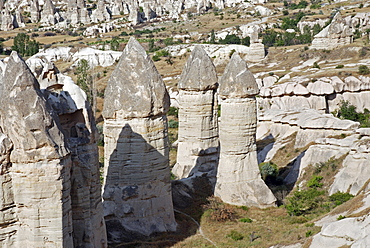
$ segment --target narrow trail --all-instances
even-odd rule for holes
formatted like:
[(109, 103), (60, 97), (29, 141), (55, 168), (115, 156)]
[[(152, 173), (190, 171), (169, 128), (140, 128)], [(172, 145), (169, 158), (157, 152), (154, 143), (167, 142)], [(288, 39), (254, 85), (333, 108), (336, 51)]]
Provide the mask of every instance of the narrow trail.
[(198, 227), (199, 233), (204, 239), (208, 241), (214, 246), (217, 248), (219, 247), (210, 239), (204, 234), (200, 225), (194, 218), (187, 214), (181, 211), (174, 209), (175, 212), (182, 214), (186, 216), (192, 220)]

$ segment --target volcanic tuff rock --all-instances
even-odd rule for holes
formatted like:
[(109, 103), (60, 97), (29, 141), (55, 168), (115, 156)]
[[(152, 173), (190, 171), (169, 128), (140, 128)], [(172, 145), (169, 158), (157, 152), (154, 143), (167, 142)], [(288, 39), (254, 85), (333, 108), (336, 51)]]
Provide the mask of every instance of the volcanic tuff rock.
[(105, 5), (104, 1), (98, 1), (97, 8), (92, 12), (91, 17), (91, 21), (96, 23), (101, 22), (109, 21), (111, 18), (111, 13), (110, 13)]
[(346, 23), (339, 11), (334, 17), (331, 23), (315, 36), (310, 47), (312, 49), (332, 49), (337, 47), (343, 45), (349, 44), (353, 42), (353, 34), (351, 28)]
[(32, 23), (37, 23), (40, 19), (41, 18), (39, 2), (38, 0), (33, 0), (31, 1), (30, 10), (30, 19)]
[(201, 46), (196, 46), (190, 56), (181, 75), (178, 85), (179, 93), (178, 99), (180, 107), (179, 110), (179, 125), (177, 163), (172, 171), (177, 177), (182, 178), (211, 171), (210, 177), (215, 177), (218, 155), (218, 108), (216, 92), (217, 86), (217, 77), (216, 70), (211, 60)]
[(3, 11), (2, 9), (1, 22), (1, 29), (2, 31), (6, 31), (13, 30), (14, 28), (14, 17), (10, 12), (8, 9), (4, 9)]
[(1, 199), (2, 217), (1, 225), (4, 227), (0, 233), (0, 246), (29, 247), (107, 247), (107, 241), (102, 207), (98, 157), (95, 122), (83, 91), (68, 77), (61, 75), (55, 67), (50, 63), (44, 66), (42, 71), (34, 72), (47, 88), (40, 91), (39, 84), (25, 63), (17, 54), (13, 53), (8, 61), (0, 92), (1, 97), (0, 120), (0, 156), (2, 167), (1, 179), (3, 186), (0, 195)]
[(167, 119), (166, 114), (169, 107), (169, 97), (164, 84), (157, 70), (144, 49), (134, 38), (130, 38), (119, 62), (109, 80), (105, 93), (105, 103), (103, 113), (105, 119), (104, 128), (105, 151), (104, 186), (103, 200), (104, 212), (108, 233), (108, 238), (112, 243), (133, 238), (137, 235), (149, 235), (155, 232), (172, 231), (176, 230), (176, 223), (174, 217), (171, 193), (169, 162), (169, 151), (167, 131)]
[(56, 11), (53, 3), (52, 0), (45, 0), (42, 11), (41, 12), (41, 18), (40, 22), (44, 25), (48, 26), (49, 25), (55, 25), (59, 20), (59, 18), (57, 18), (59, 15)]
[[(61, 74), (54, 65), (49, 62), (43, 69), (39, 76), (39, 79), (47, 89), (43, 93), (54, 110), (59, 116), (60, 122), (72, 155), (71, 186), (72, 216), (74, 247), (107, 247), (107, 241), (105, 225), (103, 215), (103, 208), (102, 204), (97, 141), (98, 136), (94, 118), (89, 104), (86, 98), (86, 94), (68, 77)], [(59, 90), (62, 86), (62, 91)]]
[(220, 159), (217, 174), (217, 180), (215, 190), (215, 195), (220, 197), (224, 201), (230, 204), (265, 207), (274, 206), (276, 199), (270, 190), (265, 184), (261, 178), (257, 162), (256, 143), (255, 137), (257, 124), (256, 103), (255, 95), (259, 93), (256, 82), (252, 74), (248, 69), (246, 62), (242, 60), (238, 54), (234, 53), (220, 81), (220, 87), (219, 92), (221, 99), (220, 144)]
[[(7, 191), (3, 193), (4, 200), (10, 208), (2, 221), (1, 240), (1, 246), (9, 247), (73, 247), (72, 226), (70, 170), (72, 165), (70, 152), (65, 145), (65, 138), (50, 106), (43, 97), (36, 80), (24, 62), (14, 51), (10, 57), (6, 68), (0, 90), (0, 123), (1, 131), (7, 138), (2, 139), (3, 148), (2, 155), (7, 154), (3, 169)], [(8, 176), (11, 171), (11, 184)]]

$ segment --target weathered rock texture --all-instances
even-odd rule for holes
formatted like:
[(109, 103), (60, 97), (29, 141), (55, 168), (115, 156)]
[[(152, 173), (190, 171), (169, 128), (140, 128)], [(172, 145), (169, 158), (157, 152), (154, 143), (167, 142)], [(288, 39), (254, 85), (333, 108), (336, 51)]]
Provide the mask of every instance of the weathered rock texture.
[(166, 114), (169, 107), (169, 97), (163, 82), (153, 63), (139, 43), (132, 37), (125, 49), (119, 62), (108, 82), (105, 94), (105, 103), (103, 113), (105, 120), (104, 126), (105, 152), (104, 186), (103, 201), (105, 218), (108, 232), (108, 238), (112, 243), (134, 238), (133, 233), (141, 235), (149, 235), (155, 232), (173, 231), (177, 228), (174, 217), (171, 193), (169, 162), (168, 156), (169, 152), (167, 129), (167, 119)]
[(70, 152), (65, 146), (64, 136), (50, 106), (43, 98), (37, 81), (22, 59), (13, 51), (6, 68), (0, 90), (0, 123), (2, 135), (2, 179), (6, 186), (2, 188), (2, 205), (1, 233), (1, 247), (73, 247), (72, 226), (70, 170), (72, 165)]
[(90, 17), (88, 11), (86, 7), (86, 2), (83, 0), (69, 0), (68, 2), (67, 11), (67, 15), (66, 17), (68, 22), (73, 25), (80, 23), (82, 23), (86, 24), (90, 22)]
[(179, 178), (182, 178), (207, 172), (213, 171), (213, 178), (215, 175), (218, 158), (218, 108), (216, 92), (218, 84), (217, 79), (216, 70), (211, 60), (201, 46), (196, 46), (186, 64), (178, 85), (179, 93), (178, 100), (180, 105), (179, 112), (179, 121), (178, 146), (177, 163), (171, 172)]
[(82, 90), (66, 77), (59, 75), (49, 76), (53, 72), (57, 72), (48, 66), (49, 70), (43, 70), (39, 77), (47, 88), (41, 91), (37, 80), (24, 62), (16, 53), (12, 53), (6, 68), (4, 77), (1, 81), (0, 94), (1, 98), (0, 119), (0, 155), (2, 170), (0, 177), (3, 186), (0, 195), (1, 218), (0, 247), (106, 247), (107, 243), (102, 206), (95, 124)]
[(89, 104), (86, 99), (86, 95), (70, 78), (59, 73), (55, 66), (49, 63), (43, 69), (38, 78), (48, 90), (44, 90), (44, 94), (50, 104), (59, 117), (60, 123), (67, 140), (68, 145), (71, 150), (72, 162), (71, 181), (72, 221), (74, 247), (107, 247), (107, 241), (105, 225), (103, 215), (103, 209), (101, 195), (101, 190), (97, 141), (98, 136), (93, 115)]
[(257, 162), (256, 143), (255, 139), (257, 122), (256, 105), (256, 101), (255, 97), (258, 93), (257, 85), (252, 73), (248, 70), (246, 62), (241, 59), (240, 56), (234, 53), (220, 81), (220, 88), (219, 92), (221, 99), (220, 144), (220, 159), (217, 174), (217, 179), (215, 191), (215, 195), (220, 197), (225, 202), (236, 205), (243, 205), (265, 207), (274, 206), (276, 199), (270, 190), (265, 184), (261, 178)]
[(32, 0), (30, 6), (30, 19), (32, 23), (37, 23), (40, 19), (41, 18), (39, 2), (38, 0)]
[(331, 23), (315, 36), (312, 42), (311, 49), (333, 49), (339, 46), (349, 44), (353, 42), (353, 34), (350, 26), (346, 24), (345, 20), (344, 20), (341, 15), (339, 11), (333, 19)]
[(258, 102), (259, 108), (264, 110), (269, 109), (277, 109), (289, 111), (299, 109), (315, 109), (323, 113), (329, 113), (335, 111), (341, 103), (343, 101), (348, 101), (358, 108), (356, 109), (362, 112), (365, 108), (370, 109), (370, 102), (366, 100), (370, 97), (370, 77), (362, 76), (357, 77), (351, 76), (340, 78), (336, 76), (330, 77), (323, 77), (314, 82), (307, 82), (308, 78), (302, 82), (289, 82), (277, 84), (273, 84), (278, 80), (275, 78), (270, 76), (258, 81), (260, 81), (260, 98), (258, 98)]

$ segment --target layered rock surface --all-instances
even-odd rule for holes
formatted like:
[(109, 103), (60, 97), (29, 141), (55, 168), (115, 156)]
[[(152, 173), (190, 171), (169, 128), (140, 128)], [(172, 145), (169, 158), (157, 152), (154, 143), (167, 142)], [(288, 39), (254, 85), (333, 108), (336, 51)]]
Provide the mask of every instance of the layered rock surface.
[(169, 106), (169, 97), (162, 80), (153, 63), (139, 43), (132, 37), (124, 50), (119, 63), (109, 79), (105, 94), (105, 103), (103, 113), (105, 119), (104, 128), (105, 149), (104, 188), (103, 198), (104, 212), (108, 233), (108, 238), (111, 242), (115, 242), (135, 238), (135, 235), (149, 235), (155, 232), (174, 231), (176, 227), (173, 210), (171, 192), (169, 161), (168, 157), (169, 151), (167, 131), (167, 120), (166, 116)]
[(65, 146), (65, 138), (50, 106), (42, 96), (38, 83), (24, 62), (14, 51), (9, 59), (0, 88), (1, 102), (0, 112), (2, 137), (2, 155), (7, 157), (3, 162), (3, 179), (7, 189), (3, 188), (3, 201), (8, 206), (8, 210), (4, 209), (5, 219), (2, 219), (1, 246), (10, 247), (73, 247), (72, 226), (70, 170), (72, 165), (70, 150)]
[(213, 171), (213, 178), (215, 175), (218, 156), (218, 118), (217, 116), (218, 108), (216, 92), (218, 78), (217, 80), (216, 70), (211, 60), (203, 49), (198, 45), (193, 51), (186, 64), (178, 84), (179, 92), (178, 100), (180, 105), (179, 112), (179, 121), (178, 146), (177, 163), (172, 171), (175, 176), (182, 178), (197, 174)]
[(219, 94), (222, 99), (221, 104), (220, 139), (220, 159), (217, 174), (217, 180), (215, 190), (215, 195), (220, 197), (225, 202), (236, 205), (241, 205), (265, 207), (274, 206), (276, 199), (270, 190), (265, 184), (261, 178), (257, 162), (256, 143), (255, 139), (257, 122), (256, 103), (255, 97), (258, 93), (257, 85), (252, 73), (248, 70), (246, 62), (241, 59), (240, 56), (234, 53), (220, 81), (220, 87)]
[(4, 78), (1, 83), (0, 94), (2, 96), (0, 112), (0, 123), (1, 131), (0, 140), (2, 171), (0, 178), (2, 182), (1, 201), (2, 213), (0, 239), (0, 247), (107, 247), (107, 240), (103, 216), (95, 124), (83, 92), (70, 78), (57, 74), (57, 70), (51, 66), (47, 67), (40, 73), (39, 77), (46, 89), (40, 91), (40, 86), (36, 79), (25, 63), (16, 53), (12, 53), (7, 63)]
[(312, 49), (332, 49), (337, 47), (343, 45), (349, 44), (353, 42), (353, 34), (351, 29), (346, 23), (339, 11), (334, 17), (331, 23), (315, 36), (310, 47)]

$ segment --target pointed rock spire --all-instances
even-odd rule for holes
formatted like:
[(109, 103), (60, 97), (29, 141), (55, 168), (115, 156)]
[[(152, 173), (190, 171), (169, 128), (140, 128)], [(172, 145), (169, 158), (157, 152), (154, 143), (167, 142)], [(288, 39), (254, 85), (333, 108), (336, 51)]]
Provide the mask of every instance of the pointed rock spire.
[(123, 52), (119, 61), (109, 80), (105, 93), (105, 103), (103, 112), (103, 116), (108, 119), (113, 118), (118, 114), (125, 118), (156, 116), (167, 112), (169, 108), (169, 96), (161, 77), (154, 65), (153, 61), (149, 57), (144, 49), (135, 38), (131, 37)]
[(196, 46), (188, 59), (178, 84), (179, 92), (178, 100), (180, 105), (179, 112), (179, 142), (178, 147), (177, 162), (172, 171), (174, 175), (179, 178), (183, 178), (195, 175), (202, 175), (207, 171), (209, 178), (215, 179), (216, 168), (218, 157), (218, 125), (217, 110), (218, 108), (216, 90), (218, 85), (218, 80), (215, 67), (207, 54), (201, 46)]
[(203, 48), (199, 45), (196, 45), (190, 56), (180, 77), (178, 84), (178, 88), (186, 90), (200, 91), (212, 89), (217, 89), (217, 82), (218, 81), (215, 67), (212, 61), (207, 54)]
[(217, 180), (215, 190), (215, 195), (219, 197), (225, 202), (236, 205), (240, 205), (264, 207), (275, 206), (276, 199), (270, 190), (261, 178), (258, 166), (255, 140), (257, 123), (256, 102), (255, 96), (258, 92), (257, 84), (251, 72), (248, 70), (247, 65), (238, 55), (234, 53), (220, 81), (220, 94), (222, 99), (221, 104), (220, 139), (220, 158), (217, 173)]
[(144, 49), (135, 39), (131, 38), (123, 52), (122, 56), (115, 70), (110, 77), (105, 93), (105, 101), (103, 115), (105, 119), (104, 125), (105, 157), (103, 204), (108, 236), (113, 243), (138, 238), (143, 235), (148, 236), (155, 232), (175, 231), (176, 227), (174, 216), (171, 189), (169, 161), (169, 149), (166, 113), (169, 107), (169, 96), (160, 75)]
[[(16, 52), (12, 52), (5, 71), (0, 94), (0, 128), (13, 145), (8, 166), (12, 166), (12, 188), (14, 195), (14, 211), (17, 221), (14, 225), (19, 225), (14, 234), (16, 241), (9, 246), (22, 247), (43, 247), (47, 246), (60, 247), (73, 247), (71, 217), (70, 179), (71, 161), (70, 151), (65, 147), (65, 140), (60, 127), (50, 106), (42, 95), (37, 81), (23, 60)], [(45, 233), (54, 233), (50, 235), (45, 240)], [(8, 247), (6, 243), (0, 243), (0, 246)], [(8, 242), (6, 238), (1, 241)]]
[(258, 91), (258, 86), (255, 79), (253, 75), (249, 70), (246, 62), (236, 53), (234, 53), (229, 63), (225, 68), (225, 72), (220, 80), (221, 84), (220, 85), (219, 93), (221, 97), (230, 98), (230, 97), (235, 98), (242, 98), (250, 96), (254, 96), (258, 94), (259, 90)]

